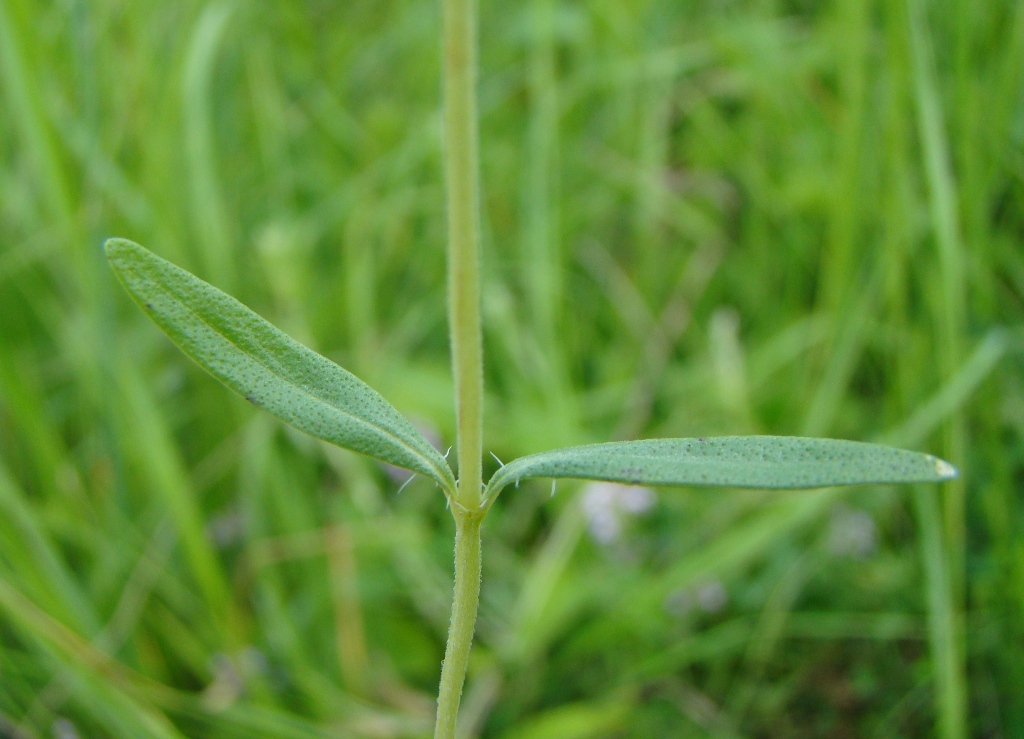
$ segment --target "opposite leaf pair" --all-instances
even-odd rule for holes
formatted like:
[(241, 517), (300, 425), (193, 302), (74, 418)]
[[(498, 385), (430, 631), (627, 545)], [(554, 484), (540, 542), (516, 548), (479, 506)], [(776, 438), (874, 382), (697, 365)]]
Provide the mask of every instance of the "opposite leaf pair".
[[(228, 387), (285, 422), (313, 436), (431, 478), (454, 500), (457, 482), (444, 457), (379, 393), (339, 366), (287, 336), (235, 299), (129, 240), (110, 239), (104, 247), (115, 273), (136, 302), (188, 356)], [(793, 437), (751, 436), (617, 442), (568, 448), (526, 456), (501, 467), (486, 486), (483, 505), (487, 508), (506, 485), (533, 477), (574, 478), (652, 485), (701, 485), (785, 489), (876, 483), (937, 482), (957, 476), (955, 467), (930, 455), (859, 442)]]

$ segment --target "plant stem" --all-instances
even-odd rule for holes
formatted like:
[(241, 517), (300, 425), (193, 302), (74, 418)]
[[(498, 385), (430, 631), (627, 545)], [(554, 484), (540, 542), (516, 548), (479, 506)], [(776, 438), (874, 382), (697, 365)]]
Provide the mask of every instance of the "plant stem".
[(434, 739), (454, 739), (459, 705), (475, 628), (480, 588), (481, 568), (481, 546), (480, 527), (483, 514), (454, 510), (456, 522), (455, 557), (455, 585), (451, 620), (440, 684)]
[(452, 614), (439, 690), (435, 739), (454, 739), (459, 705), (474, 634), (480, 588), (481, 562), (481, 489), (483, 365), (480, 305), (479, 183), (476, 87), (476, 30), (477, 0), (443, 0), (444, 48), (444, 156), (447, 191), (448, 244), (448, 300), (457, 418), (458, 489), (451, 506), (456, 525), (455, 554), (455, 583)]
[(444, 0), (444, 134), (448, 227), (448, 280), (449, 314), (456, 396), (458, 465), (459, 469), (458, 501), (466, 510), (475, 511), (480, 505), (482, 444), (482, 347), (480, 305), (479, 201), (476, 84), (476, 0)]

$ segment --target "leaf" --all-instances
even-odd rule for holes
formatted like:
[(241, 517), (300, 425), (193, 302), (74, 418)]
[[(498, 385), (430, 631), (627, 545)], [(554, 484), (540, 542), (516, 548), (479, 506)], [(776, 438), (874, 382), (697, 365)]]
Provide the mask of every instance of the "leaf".
[(486, 497), (491, 500), (507, 485), (524, 479), (542, 477), (587, 479), (650, 485), (686, 485), (789, 489), (878, 483), (936, 482), (954, 477), (958, 474), (953, 466), (933, 456), (875, 444), (841, 440), (770, 436), (738, 436), (682, 439), (660, 439), (606, 443), (560, 449), (522, 457), (500, 468), (488, 483)]
[(109, 239), (104, 248), (117, 277), (138, 304), (182, 350), (209, 373), (250, 402), (291, 425), (315, 437), (432, 478), (450, 495), (455, 491), (455, 480), (443, 456), (382, 396), (346, 370), (287, 336), (235, 299), (135, 243), (121, 239)]

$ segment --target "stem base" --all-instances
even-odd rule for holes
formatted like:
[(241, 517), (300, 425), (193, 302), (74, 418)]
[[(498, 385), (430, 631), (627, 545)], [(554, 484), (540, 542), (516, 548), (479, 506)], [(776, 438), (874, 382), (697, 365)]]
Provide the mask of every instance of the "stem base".
[(445, 656), (441, 674), (435, 730), (435, 739), (454, 739), (458, 711), (474, 634), (479, 599), (481, 576), (481, 533), (482, 513), (462, 510), (456, 505), (453, 510), (456, 526), (455, 549), (455, 584), (451, 620)]

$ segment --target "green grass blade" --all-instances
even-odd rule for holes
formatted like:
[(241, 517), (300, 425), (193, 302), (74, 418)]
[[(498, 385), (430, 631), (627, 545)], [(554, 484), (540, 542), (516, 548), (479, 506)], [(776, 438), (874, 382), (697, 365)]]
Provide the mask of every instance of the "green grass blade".
[(0, 459), (0, 560), (48, 607), (48, 612), (84, 630), (95, 631), (98, 627), (98, 621), (92, 604), (62, 557), (28, 499)]
[(794, 437), (756, 436), (680, 439), (659, 439), (598, 444), (554, 450), (517, 459), (497, 471), (488, 485), (487, 496), (491, 500), (505, 485), (525, 479), (540, 477), (589, 479), (648, 485), (689, 485), (784, 489), (814, 488), (856, 484), (942, 481), (957, 476), (956, 469), (944, 461), (930, 455), (862, 442)]
[(192, 35), (182, 78), (183, 141), (188, 171), (196, 233), (199, 238), (201, 264), (208, 267), (210, 276), (228, 289), (234, 289), (237, 275), (233, 263), (233, 241), (231, 223), (217, 171), (218, 155), (214, 132), (214, 112), (212, 87), (218, 52), (232, 13), (232, 5), (225, 3), (209, 3), (199, 17)]
[(40, 657), (56, 661), (65, 671), (61, 681), (62, 687), (84, 704), (97, 720), (101, 721), (112, 737), (164, 739), (183, 739), (183, 735), (177, 731), (162, 712), (147, 703), (135, 683), (135, 676), (121, 664), (41, 609), (4, 578), (0, 576), (0, 612), (6, 624), (19, 633)]
[(5, 124), (17, 131), (19, 145), (25, 156), (32, 164), (31, 178), (49, 215), (56, 220), (61, 228), (68, 228), (73, 210), (59, 161), (51, 141), (41, 102), (38, 82), (34, 80), (24, 50), (32, 47), (24, 42), (29, 41), (18, 26), (6, 2), (0, 1), (0, 94), (4, 98)]
[(434, 479), (450, 493), (456, 485), (445, 460), (403, 416), (371, 387), (329, 360), (299, 344), (228, 295), (129, 240), (110, 239), (104, 248), (116, 274), (131, 296), (186, 354), (228, 387), (285, 422), (313, 436)]
[(933, 491), (919, 486), (914, 489), (914, 504), (917, 514), (920, 544), (926, 584), (925, 591), (928, 615), (928, 629), (932, 663), (932, 673), (936, 686), (935, 695), (937, 718), (935, 734), (943, 739), (956, 739), (967, 736), (966, 727), (968, 723), (967, 702), (968, 690), (963, 671), (963, 636), (955, 601), (951, 593), (952, 585), (948, 562), (948, 551), (943, 542), (940, 504)]
[[(938, 256), (941, 301), (933, 302), (937, 328), (937, 364), (943, 380), (952, 381), (964, 355), (964, 339), (968, 323), (968, 266), (961, 223), (961, 197), (950, 151), (936, 54), (927, 16), (927, 5), (920, 0), (907, 0), (907, 31), (910, 49), (923, 168), (926, 175), (931, 225)], [(969, 735), (965, 656), (957, 622), (963, 619), (967, 607), (966, 558), (967, 524), (965, 483), (960, 481), (944, 490), (942, 518), (945, 530), (945, 561), (950, 585), (944, 590), (931, 572), (927, 552), (929, 617), (932, 623), (953, 621), (948, 628), (930, 628), (932, 656), (938, 674), (936, 699), (938, 712), (937, 733), (944, 739), (961, 739)], [(943, 453), (958, 462), (966, 458), (969, 442), (965, 415), (959, 410), (949, 416), (942, 428)], [(923, 509), (919, 507), (919, 521), (926, 536), (927, 522), (921, 519)]]

